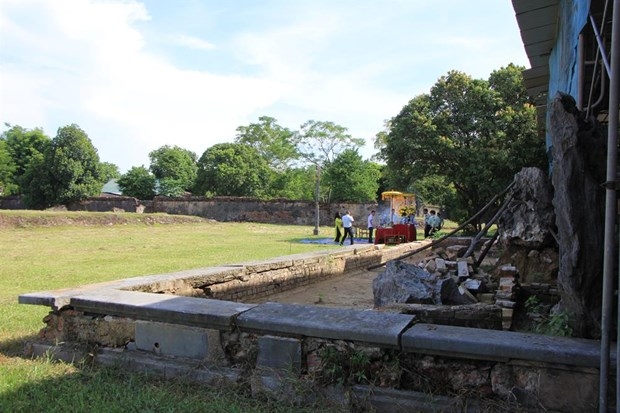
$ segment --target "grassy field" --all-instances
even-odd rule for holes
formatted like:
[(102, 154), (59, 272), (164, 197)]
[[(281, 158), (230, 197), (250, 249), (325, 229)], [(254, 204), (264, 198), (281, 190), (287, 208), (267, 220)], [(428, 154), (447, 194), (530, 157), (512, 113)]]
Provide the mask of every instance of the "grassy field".
[[(265, 400), (257, 401), (248, 397), (244, 388), (226, 389), (210, 389), (179, 380), (163, 381), (156, 377), (111, 369), (72, 365), (44, 360), (31, 360), (20, 357), (24, 342), (32, 338), (43, 327), (42, 320), (49, 310), (45, 307), (16, 304), (18, 295), (23, 293), (62, 288), (129, 277), (253, 260), (337, 247), (333, 245), (305, 244), (299, 240), (313, 238), (312, 227), (241, 223), (218, 223), (191, 217), (175, 217), (160, 215), (66, 212), (0, 211), (0, 381), (0, 412), (289, 412), (338, 411), (332, 407), (321, 406), (297, 407)], [(332, 228), (321, 228), (319, 238), (332, 237)]]

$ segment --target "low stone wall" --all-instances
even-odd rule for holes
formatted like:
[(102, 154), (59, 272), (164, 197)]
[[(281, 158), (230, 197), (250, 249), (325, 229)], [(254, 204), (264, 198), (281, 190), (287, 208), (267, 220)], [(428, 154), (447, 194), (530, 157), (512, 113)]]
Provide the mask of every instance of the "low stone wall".
[(68, 211), (81, 211), (104, 212), (114, 211), (115, 212), (133, 212), (140, 213), (144, 212), (145, 207), (138, 198), (119, 196), (112, 196), (108, 197), (93, 197), (77, 202), (70, 203), (66, 205)]
[[(107, 197), (91, 197), (84, 200), (66, 205), (67, 210), (72, 211), (118, 212), (157, 213), (165, 213), (175, 215), (189, 215), (198, 216), (224, 222), (256, 222), (276, 224), (307, 225), (315, 225), (316, 204), (312, 201), (276, 200), (260, 200), (255, 198), (233, 197), (181, 197), (177, 198), (163, 197), (156, 197), (152, 200), (142, 201), (132, 197), (116, 196)], [(332, 203), (319, 205), (320, 226), (334, 226), (334, 215), (337, 211), (343, 213), (348, 210), (357, 221), (358, 227), (366, 228), (366, 219), (370, 211), (378, 208), (377, 203)], [(26, 209), (20, 196), (0, 197), (0, 209)]]
[[(155, 197), (146, 212), (155, 212), (185, 215), (194, 215), (214, 219), (218, 221), (245, 221), (281, 224), (310, 225), (315, 225), (316, 206), (314, 201), (276, 200), (259, 200), (254, 198), (232, 197), (216, 197), (212, 198), (198, 197), (183, 197), (179, 198)], [(335, 203), (333, 204), (319, 204), (319, 210), (320, 225), (333, 226), (335, 212), (351, 211), (352, 215), (360, 222), (363, 228), (366, 224), (366, 218), (371, 210), (377, 208), (376, 203), (361, 204), (351, 203)]]
[(29, 343), (26, 349), (29, 355), (48, 355), (73, 361), (91, 357), (97, 363), (147, 371), (167, 377), (182, 375), (210, 384), (241, 384), (249, 386), (255, 396), (265, 395), (303, 404), (306, 396), (323, 396), (339, 400), (356, 412), (371, 409), (378, 412), (419, 411), (516, 411), (520, 410), (578, 412), (595, 410), (598, 396), (598, 372), (600, 344), (595, 341), (425, 323), (415, 315), (398, 312), (348, 309), (274, 303), (254, 304), (204, 298), (207, 291), (214, 296), (251, 296), (265, 293), (269, 288), (241, 294), (242, 288), (278, 280), (279, 289), (301, 282), (362, 271), (370, 264), (381, 263), (419, 247), (419, 242), (391, 247), (368, 245), (347, 247), (337, 251), (294, 255), (276, 259), (127, 279), (73, 289), (25, 294), (19, 297), (20, 303), (43, 305), (53, 308), (40, 335), (42, 341)]

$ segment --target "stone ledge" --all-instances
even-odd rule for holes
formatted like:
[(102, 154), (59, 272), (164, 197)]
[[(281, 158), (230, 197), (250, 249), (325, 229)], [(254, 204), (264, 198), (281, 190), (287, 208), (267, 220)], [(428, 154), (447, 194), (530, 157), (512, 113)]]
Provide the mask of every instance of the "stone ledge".
[(243, 332), (300, 337), (300, 336), (356, 341), (389, 348), (400, 348), (400, 335), (413, 323), (414, 317), (410, 315), (378, 312), (373, 310), (359, 310), (339, 308), (331, 308), (303, 305), (284, 304), (269, 302), (255, 307), (239, 316), (236, 321), (237, 327)]
[(108, 289), (80, 295), (71, 298), (70, 304), (75, 310), (100, 314), (120, 316), (149, 321), (157, 321), (176, 324), (217, 329), (227, 331), (232, 330), (234, 325), (234, 317), (254, 307), (256, 305), (226, 301), (159, 294), (114, 290)]
[(587, 367), (599, 367), (600, 359), (600, 342), (592, 340), (512, 332), (429, 324), (416, 324), (402, 335), (402, 350), (408, 352), (418, 352), (463, 358), (476, 358), (488, 360), (508, 361), (515, 359)]

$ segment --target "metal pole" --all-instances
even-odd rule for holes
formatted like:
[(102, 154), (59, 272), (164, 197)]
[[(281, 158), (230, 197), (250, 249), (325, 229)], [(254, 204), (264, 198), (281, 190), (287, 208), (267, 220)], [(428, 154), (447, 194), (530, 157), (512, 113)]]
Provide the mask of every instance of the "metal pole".
[(320, 189), (320, 179), (321, 167), (317, 163), (316, 170), (316, 175), (315, 198), (315, 226), (313, 231), (313, 235), (319, 235), (320, 215), (319, 201)]
[[(601, 329), (601, 348), (599, 402), (599, 412), (607, 413), (607, 401), (609, 370), (610, 336), (609, 332), (614, 298), (613, 290), (614, 278), (614, 261), (616, 249), (615, 225), (617, 210), (617, 198), (616, 194), (618, 113), (618, 95), (620, 91), (619, 77), (620, 69), (620, 0), (614, 0), (612, 24), (611, 68), (607, 70), (610, 78), (609, 101), (608, 147), (606, 185), (606, 204), (603, 275), (603, 294)], [(618, 393), (619, 383), (616, 388), (616, 406), (620, 397)], [(617, 365), (616, 374), (620, 371)]]

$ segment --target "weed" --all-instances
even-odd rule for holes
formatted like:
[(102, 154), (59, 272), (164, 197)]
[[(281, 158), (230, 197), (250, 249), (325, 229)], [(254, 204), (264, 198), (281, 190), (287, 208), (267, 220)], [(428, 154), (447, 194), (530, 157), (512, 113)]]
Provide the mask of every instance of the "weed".
[(567, 312), (563, 311), (555, 313), (550, 312), (552, 306), (542, 303), (537, 296), (533, 295), (526, 300), (525, 305), (528, 315), (533, 323), (533, 330), (538, 333), (547, 335), (560, 336), (571, 336), (573, 331), (569, 323), (569, 316)]

